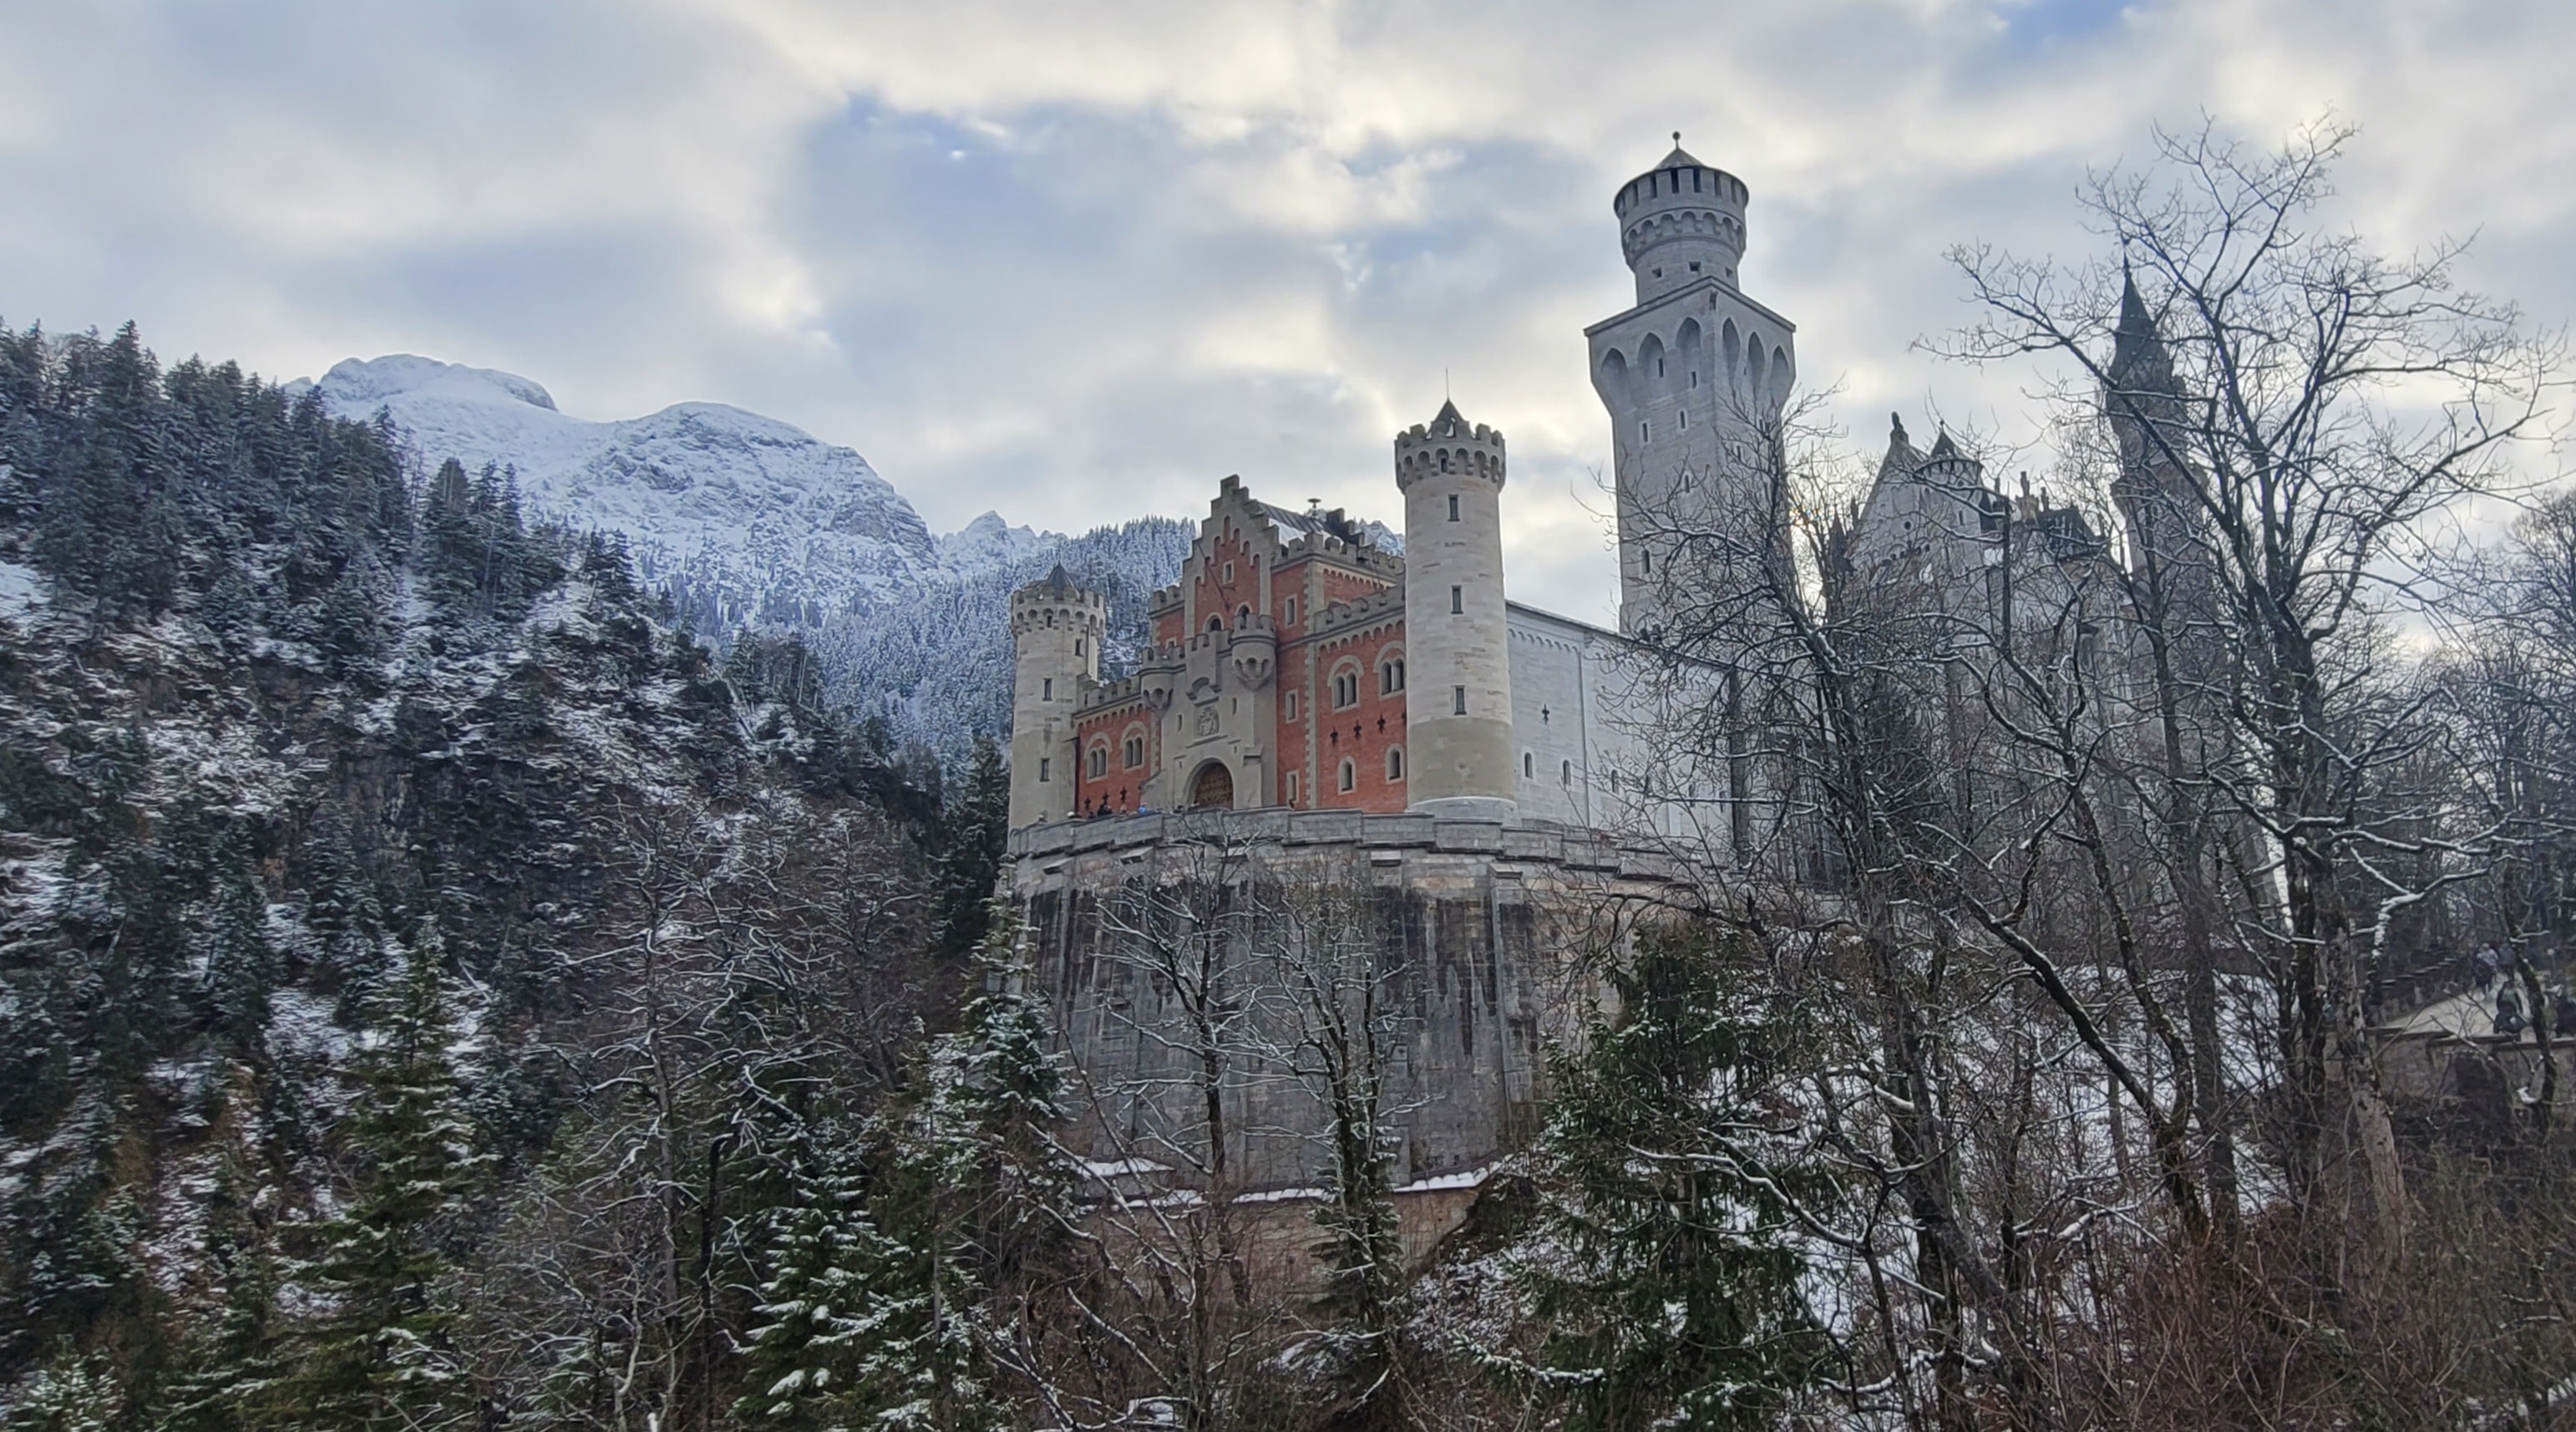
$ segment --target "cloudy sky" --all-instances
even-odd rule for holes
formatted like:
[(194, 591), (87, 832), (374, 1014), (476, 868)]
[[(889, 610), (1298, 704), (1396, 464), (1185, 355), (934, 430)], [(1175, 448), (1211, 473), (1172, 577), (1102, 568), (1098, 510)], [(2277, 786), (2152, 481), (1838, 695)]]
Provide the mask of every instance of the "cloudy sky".
[(2552, 327), (2576, 315), (2576, 108), (2564, 101), (2576, 6), (2539, 0), (1734, 0), (1625, 4), (757, 0), (0, 0), (0, 319), (75, 329), (136, 319), (161, 353), (236, 357), (275, 378), (316, 374), (340, 358), (408, 351), (532, 376), (572, 414), (613, 419), (696, 398), (763, 411), (862, 452), (943, 531), (990, 509), (1064, 531), (1149, 511), (1193, 515), (1229, 471), (1269, 498), (1396, 516), (1386, 444), (1450, 393), (1512, 437), (1510, 560), (1515, 595), (1607, 620), (1612, 582), (1592, 476), (1608, 459), (1609, 427), (1586, 382), (1581, 328), (1629, 304), (1609, 195), (1668, 149), (1670, 131), (1753, 189), (1746, 291), (1798, 322), (1802, 378), (1832, 385), (1854, 449), (1876, 446), (1892, 408), (2012, 433), (2026, 421), (2017, 376), (1946, 367), (1912, 347), (1966, 317), (1944, 249), (1974, 239), (2073, 258), (2092, 251), (2072, 195), (2088, 169), (2143, 156), (2153, 124), (2217, 123), (2262, 144), (2329, 110), (2363, 127), (2342, 172), (2339, 216), (2392, 248), (2476, 233), (2470, 277)]

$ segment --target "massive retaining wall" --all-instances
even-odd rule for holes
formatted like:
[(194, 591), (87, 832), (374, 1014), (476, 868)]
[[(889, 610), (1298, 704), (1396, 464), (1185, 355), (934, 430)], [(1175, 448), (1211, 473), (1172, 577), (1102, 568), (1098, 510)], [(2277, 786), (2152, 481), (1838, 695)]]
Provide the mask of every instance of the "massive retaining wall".
[(1700, 887), (1678, 861), (1574, 828), (1424, 816), (1274, 810), (1138, 816), (1039, 826), (1013, 833), (1011, 887), (1034, 940), (1034, 976), (1077, 1073), (1081, 1108), (1074, 1139), (1103, 1166), (1154, 1166), (1171, 1183), (1250, 1191), (1307, 1187), (1328, 1179), (1335, 1099), (1372, 1098), (1391, 1143), (1389, 1180), (1400, 1185), (1485, 1167), (1533, 1133), (1551, 1047), (1578, 1033), (1595, 991), (1595, 958), (1628, 939), (1640, 920), (1690, 901)]

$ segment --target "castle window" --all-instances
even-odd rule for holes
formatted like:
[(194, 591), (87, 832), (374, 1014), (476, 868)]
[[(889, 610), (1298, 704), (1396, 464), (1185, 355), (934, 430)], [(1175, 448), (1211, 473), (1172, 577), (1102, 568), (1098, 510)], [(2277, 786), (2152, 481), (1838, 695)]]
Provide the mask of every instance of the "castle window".
[(1144, 760), (1144, 741), (1142, 735), (1128, 737), (1124, 745), (1123, 754), (1123, 764), (1125, 768), (1132, 769), (1141, 766)]
[(1695, 389), (1699, 386), (1699, 371), (1695, 369), (1689, 372), (1688, 381), (1690, 388)]
[(1042, 700), (1052, 701), (1052, 678), (1042, 678)]
[(1095, 779), (1105, 776), (1107, 768), (1107, 750), (1105, 746), (1095, 746), (1087, 754), (1087, 775)]
[(1297, 599), (1292, 596), (1287, 598), (1284, 607), (1284, 620), (1287, 624), (1294, 625), (1297, 620)]
[(1235, 580), (1236, 568), (1235, 563), (1229, 561), (1224, 564), (1223, 571), (1223, 580), (1230, 584)]
[(1460, 521), (1460, 499), (1458, 495), (1450, 494), (1447, 500), (1447, 520), (1453, 522)]
[(1357, 670), (1347, 668), (1336, 673), (1333, 679), (1333, 698), (1336, 709), (1346, 709), (1357, 704), (1360, 698), (1359, 683), (1359, 674)]
[(1464, 685), (1453, 686), (1453, 714), (1463, 716), (1467, 714), (1467, 689)]
[(1208, 620), (1207, 631), (1211, 633), (1220, 633), (1223, 629), (1223, 620), (1221, 616), (1211, 615)]
[(1688, 413), (1685, 408), (1678, 413), (1678, 429), (1686, 432), (1688, 425)]
[(1042, 757), (1039, 762), (1038, 779), (1042, 783), (1051, 781), (1051, 760)]
[(1283, 693), (1283, 716), (1285, 720), (1292, 722), (1298, 719), (1299, 693), (1294, 689), (1289, 689)]
[(1455, 614), (1463, 614), (1463, 590), (1461, 586), (1453, 585), (1450, 589), (1450, 613)]
[(1524, 751), (1523, 767), (1524, 778), (1534, 778), (1535, 772), (1535, 760), (1534, 753)]
[(1077, 637), (1074, 646), (1074, 655), (1078, 658), (1084, 657), (1086, 653), (1086, 643), (1084, 638)]
[(1285, 803), (1292, 807), (1296, 805), (1299, 797), (1299, 773), (1295, 771), (1286, 772), (1285, 785)]
[(1651, 271), (1653, 277), (1659, 279), (1663, 273), (1662, 267), (1656, 267)]
[(1249, 627), (1252, 616), (1251, 608), (1247, 605), (1239, 606), (1236, 622), (1238, 629), (1244, 629)]
[(1640, 443), (1651, 443), (1651, 422), (1641, 421), (1639, 427)]
[(1691, 272), (1695, 273), (1699, 272), (1699, 260), (1693, 259), (1691, 262)]
[(1656, 374), (1658, 378), (1666, 377), (1666, 358), (1658, 357), (1656, 361)]
[(1561, 762), (1561, 785), (1571, 787), (1571, 763), (1569, 759)]
[(1390, 695), (1403, 691), (1405, 686), (1405, 667), (1401, 657), (1383, 662), (1379, 669), (1381, 695)]
[(1401, 782), (1404, 778), (1404, 754), (1401, 747), (1390, 747), (1386, 754), (1385, 768), (1387, 782)]
[(1640, 554), (1643, 573), (1647, 575), (1652, 575), (1652, 554), (1650, 550), (1641, 549)]
[(1354, 760), (1346, 758), (1339, 763), (1338, 774), (1339, 790), (1346, 793), (1354, 791), (1356, 786), (1356, 769)]

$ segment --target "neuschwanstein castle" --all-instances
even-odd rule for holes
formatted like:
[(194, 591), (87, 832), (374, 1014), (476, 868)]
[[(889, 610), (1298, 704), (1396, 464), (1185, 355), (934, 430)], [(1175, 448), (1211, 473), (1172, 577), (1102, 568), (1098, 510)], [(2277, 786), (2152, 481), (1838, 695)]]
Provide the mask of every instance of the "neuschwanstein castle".
[[(1396, 435), (1392, 476), (1404, 503), (1402, 555), (1374, 547), (1343, 513), (1296, 512), (1263, 502), (1233, 477), (1220, 487), (1178, 582), (1153, 597), (1151, 646), (1128, 678), (1099, 681), (1104, 602), (1056, 577), (1021, 590), (1012, 603), (1017, 656), (1011, 748), (1013, 828), (1146, 810), (1282, 808), (1424, 813), (1616, 828), (1641, 811), (1634, 779), (1619, 789), (1634, 729), (1616, 718), (1623, 635), (1508, 600), (1501, 537), (1508, 462), (1504, 435), (1445, 404), (1431, 421)], [(1794, 325), (1739, 288), (1748, 192), (1743, 182), (1678, 148), (1613, 200), (1638, 302), (1589, 330), (1595, 383), (1616, 428), (1623, 627), (1653, 619), (1653, 548), (1632, 515), (1660, 504), (1749, 426), (1777, 416), (1794, 371)]]
[[(1105, 604), (1058, 575), (1016, 593), (1011, 822), (1013, 828), (1147, 811), (1272, 808), (1472, 816), (1621, 831), (1652, 823), (1678, 792), (1653, 789), (1653, 723), (1642, 719), (1623, 657), (1681, 595), (1705, 591), (1655, 566), (1676, 512), (1765, 509), (1757, 483), (1796, 368), (1794, 325), (1740, 286), (1749, 192), (1739, 179), (1676, 148), (1612, 199), (1637, 302), (1587, 330), (1594, 384), (1613, 425), (1622, 630), (1616, 633), (1508, 600), (1501, 537), (1508, 453), (1503, 432), (1465, 418), (1453, 403), (1394, 438), (1392, 479), (1404, 503), (1402, 555), (1372, 545), (1343, 512), (1299, 512), (1264, 503), (1235, 477), (1223, 481), (1177, 583), (1152, 598), (1150, 645), (1130, 677), (1099, 680)], [(1926, 455), (1909, 446), (1900, 427), (1845, 550), (1884, 563), (1944, 535), (1972, 565), (2008, 503), (1946, 439)], [(1689, 781), (1696, 804), (1744, 806), (1760, 798), (1722, 767)], [(2077, 513), (2050, 511), (2048, 526), (2090, 540)]]
[[(1400, 555), (1339, 512), (1297, 512), (1263, 502), (1234, 477), (1221, 484), (1177, 583), (1150, 598), (1150, 640), (1129, 676), (1100, 680), (1106, 604), (1058, 574), (1016, 592), (1009, 889), (1030, 934), (1031, 973), (1091, 1097), (1071, 1137), (1116, 1178), (1311, 1195), (1323, 1112), (1296, 1057), (1294, 964), (1359, 944), (1386, 988), (1385, 1110), (1409, 1246), (1455, 1220), (1483, 1170), (1535, 1128), (1549, 1050), (1575, 1034), (1588, 951), (1629, 938), (1631, 911), (1705, 899), (1716, 866), (1769, 882), (1831, 886), (1835, 854), (1761, 723), (1799, 697), (1755, 688), (1731, 605), (1748, 584), (1788, 580), (1780, 426), (1796, 366), (1793, 324), (1743, 291), (1747, 186), (1678, 148), (1612, 199), (1637, 302), (1587, 330), (1592, 378), (1613, 426), (1621, 629), (1609, 631), (1508, 600), (1501, 535), (1509, 461), (1504, 435), (1449, 406), (1394, 437), (1391, 476), (1404, 504)], [(2080, 595), (2114, 560), (2079, 512), (1999, 493), (1947, 436), (1918, 451), (1897, 425), (1867, 500), (1824, 541), (1847, 595), (1946, 612), (2049, 585)], [(2162, 347), (2132, 294), (2112, 372), (2170, 392)]]

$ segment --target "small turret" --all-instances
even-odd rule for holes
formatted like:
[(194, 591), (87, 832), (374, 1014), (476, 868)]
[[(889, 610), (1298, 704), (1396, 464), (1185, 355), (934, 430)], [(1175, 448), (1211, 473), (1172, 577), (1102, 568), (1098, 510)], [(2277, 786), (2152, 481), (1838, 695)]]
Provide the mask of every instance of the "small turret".
[(1621, 222), (1623, 253), (1636, 278), (1637, 301), (1642, 304), (1706, 276), (1733, 288), (1746, 243), (1745, 215), (1750, 193), (1740, 178), (1704, 164), (1681, 148), (1677, 132), (1673, 151), (1653, 169), (1625, 184), (1614, 199), (1614, 212)]
[(1502, 433), (1481, 425), (1470, 426), (1449, 402), (1432, 421), (1400, 433), (1393, 444), (1397, 483), (1405, 498), (1406, 729), (1409, 809), (1439, 814), (1506, 820), (1514, 812), (1516, 787), (1499, 503), (1505, 480), (1505, 445)]
[(1077, 777), (1073, 715), (1098, 680), (1101, 641), (1106, 628), (1106, 603), (1100, 594), (1079, 588), (1059, 565), (1047, 577), (1015, 591), (1009, 599), (1015, 674), (1010, 743), (1011, 769), (1009, 824), (1013, 830), (1042, 821), (1067, 819), (1074, 813)]

